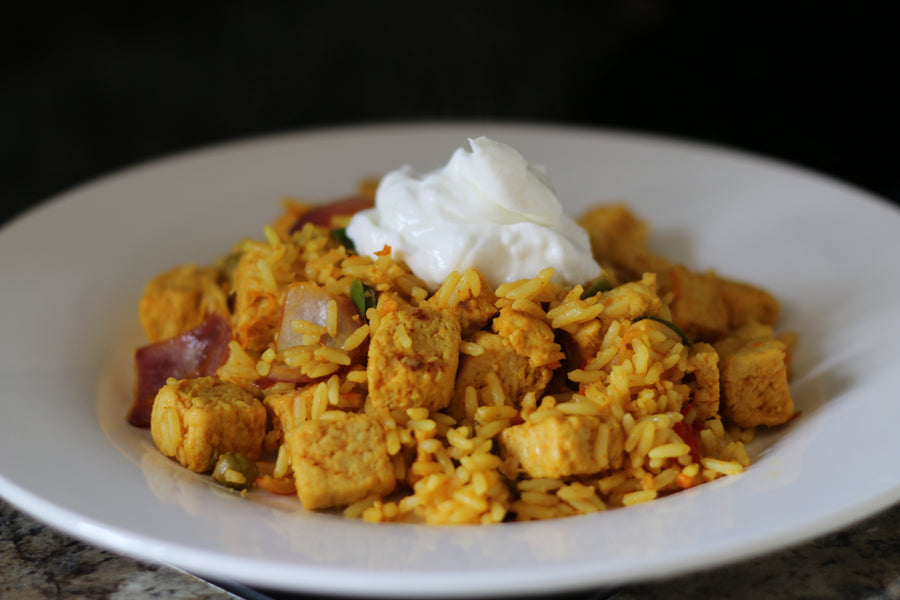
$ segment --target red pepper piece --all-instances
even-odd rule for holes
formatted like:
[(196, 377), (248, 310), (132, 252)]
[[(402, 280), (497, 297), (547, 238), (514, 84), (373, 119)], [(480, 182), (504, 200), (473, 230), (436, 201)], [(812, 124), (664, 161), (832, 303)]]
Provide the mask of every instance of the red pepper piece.
[(693, 427), (687, 423), (681, 422), (673, 424), (673, 429), (686, 444), (690, 447), (690, 451), (693, 461), (699, 464), (701, 459), (700, 445)]

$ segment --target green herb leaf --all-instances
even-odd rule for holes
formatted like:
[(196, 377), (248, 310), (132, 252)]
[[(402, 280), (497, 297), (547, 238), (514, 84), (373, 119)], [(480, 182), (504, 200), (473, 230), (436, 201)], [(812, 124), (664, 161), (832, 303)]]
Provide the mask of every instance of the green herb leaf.
[(354, 242), (349, 238), (346, 232), (346, 227), (342, 228), (338, 228), (330, 230), (330, 236), (348, 250), (355, 253), (356, 251)]
[(679, 335), (684, 345), (690, 348), (694, 348), (694, 343), (681, 328), (669, 321), (658, 317), (646, 315), (632, 319), (633, 324), (645, 319), (653, 320), (662, 324), (669, 328)]
[(376, 301), (376, 294), (374, 289), (369, 286), (364, 284), (356, 277), (352, 282), (350, 288), (350, 297), (353, 302), (363, 317), (365, 317), (367, 309), (375, 307)]
[(613, 288), (612, 284), (604, 271), (581, 295), (581, 299), (586, 299), (596, 295), (602, 292), (608, 291)]
[(239, 263), (242, 255), (242, 252), (233, 252), (223, 258), (220, 263), (225, 280), (231, 282), (233, 274)]

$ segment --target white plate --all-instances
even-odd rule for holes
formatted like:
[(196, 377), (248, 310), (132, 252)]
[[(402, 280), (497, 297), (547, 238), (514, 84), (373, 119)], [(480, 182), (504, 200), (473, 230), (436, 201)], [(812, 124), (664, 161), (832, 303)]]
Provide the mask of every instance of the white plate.
[[(253, 140), (184, 154), (118, 173), (69, 192), (10, 224), (0, 235), (0, 494), (20, 509), (76, 537), (137, 558), (170, 563), (198, 574), (278, 589), (395, 597), (538, 593), (645, 580), (725, 563), (787, 546), (846, 525), (900, 500), (900, 437), (896, 434), (900, 416), (900, 283), (896, 260), (900, 253), (900, 211), (842, 183), (775, 162), (725, 150), (664, 139), (593, 130), (473, 123), (448, 125), (418, 124), (325, 130)], [(440, 166), (468, 137), (484, 134), (514, 145), (532, 162), (544, 164), (568, 210), (575, 214), (594, 202), (621, 198), (652, 223), (655, 248), (698, 269), (710, 268), (769, 287), (784, 303), (783, 327), (801, 333), (793, 392), (803, 417), (753, 444), (757, 462), (745, 473), (641, 506), (571, 519), (481, 527), (375, 525), (302, 511), (292, 499), (243, 500), (174, 465), (156, 452), (147, 433), (123, 422), (132, 387), (132, 350), (144, 341), (136, 318), (136, 302), (148, 278), (176, 263), (211, 261), (243, 236), (259, 237), (284, 194), (323, 200), (352, 191), (358, 179), (409, 163), (423, 170)]]

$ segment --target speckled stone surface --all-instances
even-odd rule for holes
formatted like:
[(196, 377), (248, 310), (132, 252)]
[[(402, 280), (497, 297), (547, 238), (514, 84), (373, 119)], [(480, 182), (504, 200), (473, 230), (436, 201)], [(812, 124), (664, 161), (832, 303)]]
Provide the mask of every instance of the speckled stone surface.
[[(798, 598), (847, 600), (900, 599), (900, 504), (852, 527), (795, 547), (741, 563), (671, 579), (630, 586), (615, 590), (596, 590), (561, 595), (558, 600), (634, 600), (711, 598), (736, 600), (762, 598), (773, 600)], [(312, 600), (313, 596), (287, 594), (254, 590), (235, 585), (214, 585), (172, 568), (145, 564), (95, 548), (53, 531), (0, 501), (0, 599), (40, 600), (56, 598), (93, 599), (158, 598), (164, 599), (234, 600), (240, 598), (251, 600)], [(544, 596), (531, 600), (550, 600)]]
[(59, 598), (92, 600), (97, 599), (153, 598), (162, 600), (188, 598), (200, 600), (235, 600), (236, 596), (196, 578), (171, 568), (144, 564), (100, 550), (58, 533), (15, 510), (7, 504), (0, 502), (0, 598), (14, 600), (39, 600)]
[(705, 598), (745, 599), (760, 598), (771, 600), (802, 598), (815, 599), (900, 599), (900, 504), (852, 527), (820, 538), (808, 543), (742, 563), (659, 582), (629, 587), (613, 595), (612, 600), (686, 599)]

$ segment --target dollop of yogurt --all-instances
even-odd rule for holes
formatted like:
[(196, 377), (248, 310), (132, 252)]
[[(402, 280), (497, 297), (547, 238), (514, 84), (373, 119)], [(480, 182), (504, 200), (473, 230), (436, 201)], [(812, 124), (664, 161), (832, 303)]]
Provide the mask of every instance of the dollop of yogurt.
[(563, 285), (583, 284), (600, 275), (602, 269), (592, 258), (588, 235), (576, 222), (565, 214), (544, 170), (527, 162), (519, 152), (510, 146), (485, 137), (470, 139), (471, 152), (458, 148), (445, 166), (423, 174), (417, 173), (408, 165), (384, 175), (376, 192), (375, 207), (355, 214), (345, 231), (361, 255), (373, 254), (390, 245), (394, 259), (405, 261), (412, 271), (434, 292), (453, 270), (462, 273), (469, 266), (479, 270), (491, 286), (534, 277), (545, 268), (554, 267), (554, 281)]

